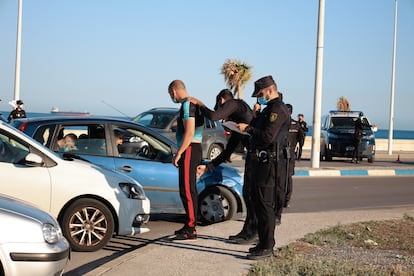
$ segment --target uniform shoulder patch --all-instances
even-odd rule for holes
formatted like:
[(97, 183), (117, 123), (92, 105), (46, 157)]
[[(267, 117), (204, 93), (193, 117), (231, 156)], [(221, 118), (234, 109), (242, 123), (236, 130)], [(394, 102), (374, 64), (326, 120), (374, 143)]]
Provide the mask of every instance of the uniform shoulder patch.
[(272, 122), (276, 121), (277, 117), (278, 119), (278, 114), (276, 113), (271, 113), (269, 119), (270, 122)]

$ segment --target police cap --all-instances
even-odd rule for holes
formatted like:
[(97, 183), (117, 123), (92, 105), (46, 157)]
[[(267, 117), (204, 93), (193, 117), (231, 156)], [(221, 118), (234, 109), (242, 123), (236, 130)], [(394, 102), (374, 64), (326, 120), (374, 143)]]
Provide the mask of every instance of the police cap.
[(252, 95), (252, 97), (257, 97), (261, 90), (269, 87), (273, 85), (277, 86), (276, 85), (276, 84), (272, 77), (272, 76), (269, 75), (261, 78), (254, 83), (254, 91)]

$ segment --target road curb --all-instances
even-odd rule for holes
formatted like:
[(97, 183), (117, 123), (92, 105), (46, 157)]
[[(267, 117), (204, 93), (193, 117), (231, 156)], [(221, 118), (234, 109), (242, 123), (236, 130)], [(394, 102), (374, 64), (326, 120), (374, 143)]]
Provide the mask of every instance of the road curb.
[(325, 176), (327, 177), (350, 176), (395, 176), (414, 175), (414, 169), (383, 169), (361, 170), (350, 169), (340, 170), (331, 170), (333, 169), (322, 170), (295, 170), (294, 177), (321, 177)]

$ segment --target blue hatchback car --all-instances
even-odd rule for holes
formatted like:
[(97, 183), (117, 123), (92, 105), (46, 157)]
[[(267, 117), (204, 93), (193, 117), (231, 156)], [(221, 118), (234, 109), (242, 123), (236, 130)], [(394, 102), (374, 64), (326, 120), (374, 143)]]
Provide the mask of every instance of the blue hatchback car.
[[(174, 214), (185, 212), (179, 195), (178, 180), (178, 169), (172, 165), (172, 156), (178, 150), (175, 143), (152, 129), (130, 121), (107, 117), (84, 116), (80, 117), (63, 116), (57, 117), (50, 116), (41, 118), (29, 118), (14, 120), (12, 125), (35, 139), (47, 147), (68, 157), (85, 159), (91, 162), (125, 174), (137, 180), (143, 187), (151, 203), (151, 214), (169, 213)], [(223, 164), (204, 174), (198, 179), (197, 188), (199, 195), (199, 210), (200, 220), (205, 223), (213, 223), (234, 218), (236, 214), (244, 211), (242, 195), (243, 180), (239, 170), (233, 167)], [(75, 138), (75, 147), (69, 149), (64, 146), (64, 137), (69, 134)]]

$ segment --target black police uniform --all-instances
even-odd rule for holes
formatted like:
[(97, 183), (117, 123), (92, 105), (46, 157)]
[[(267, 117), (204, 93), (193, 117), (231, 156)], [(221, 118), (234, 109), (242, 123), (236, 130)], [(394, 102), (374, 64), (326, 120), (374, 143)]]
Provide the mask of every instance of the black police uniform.
[(279, 174), (277, 179), (276, 190), (276, 202), (275, 209), (276, 223), (279, 224), (281, 220), (281, 216), (283, 207), (287, 207), (291, 198), (292, 192), (292, 176), (294, 175), (295, 161), (296, 158), (295, 151), (296, 144), (304, 137), (303, 131), (298, 122), (291, 118), (288, 132), (284, 146), (282, 152), (279, 152), (278, 168)]
[(355, 122), (354, 144), (354, 146), (353, 161), (358, 164), (361, 159), (361, 142), (363, 135), (363, 130), (365, 125), (362, 118), (360, 117), (359, 116)]
[(298, 120), (298, 123), (300, 126), (302, 130), (303, 134), (303, 138), (299, 141), (298, 146), (297, 159), (300, 160), (302, 155), (302, 150), (305, 140), (305, 136), (308, 131), (308, 126), (306, 122), (304, 121), (299, 122)]
[[(244, 101), (240, 99), (229, 99), (222, 105), (217, 104), (214, 111), (204, 106), (200, 108), (206, 117), (214, 121), (221, 120), (221, 119), (231, 121), (238, 123), (245, 123), (249, 124), (251, 121), (253, 116), (253, 112), (249, 105)], [(243, 188), (243, 196), (246, 207), (246, 216), (243, 228), (238, 234), (229, 236), (229, 240), (233, 240), (237, 243), (249, 243), (257, 236), (257, 220), (254, 214), (254, 207), (251, 198), (251, 194), (250, 190), (251, 186), (245, 174)], [(248, 148), (248, 136), (232, 131), (226, 147), (224, 151), (221, 154), (211, 161), (215, 167), (224, 162), (227, 161), (240, 143), (245, 147)]]
[(257, 117), (252, 120), (251, 125), (245, 129), (251, 136), (249, 142), (249, 149), (246, 161), (246, 165), (245, 176), (248, 178), (246, 183), (251, 183), (251, 195), (254, 207), (255, 214), (257, 217), (257, 226), (259, 238), (259, 244), (255, 247), (259, 255), (261, 250), (273, 250), (275, 243), (274, 235), (275, 227), (274, 205), (275, 201), (275, 186), (277, 174), (276, 167), (278, 145), (283, 145), (289, 128), (290, 117), (286, 106), (279, 97), (268, 102), (266, 107)]
[(16, 108), (12, 111), (11, 112), (8, 117), (8, 122), (10, 123), (12, 119), (26, 118), (26, 114), (25, 110)]
[[(204, 106), (200, 108), (206, 117), (214, 121), (222, 120), (233, 121), (237, 123), (245, 123), (249, 124), (252, 118), (252, 110), (248, 104), (244, 101), (240, 99), (229, 99), (222, 105), (217, 106), (216, 112)], [(213, 165), (216, 166), (230, 159), (231, 155), (235, 150), (237, 146), (241, 143), (246, 147), (248, 142), (246, 138), (247, 136), (236, 132), (232, 132), (225, 149), (219, 156), (212, 160)]]

